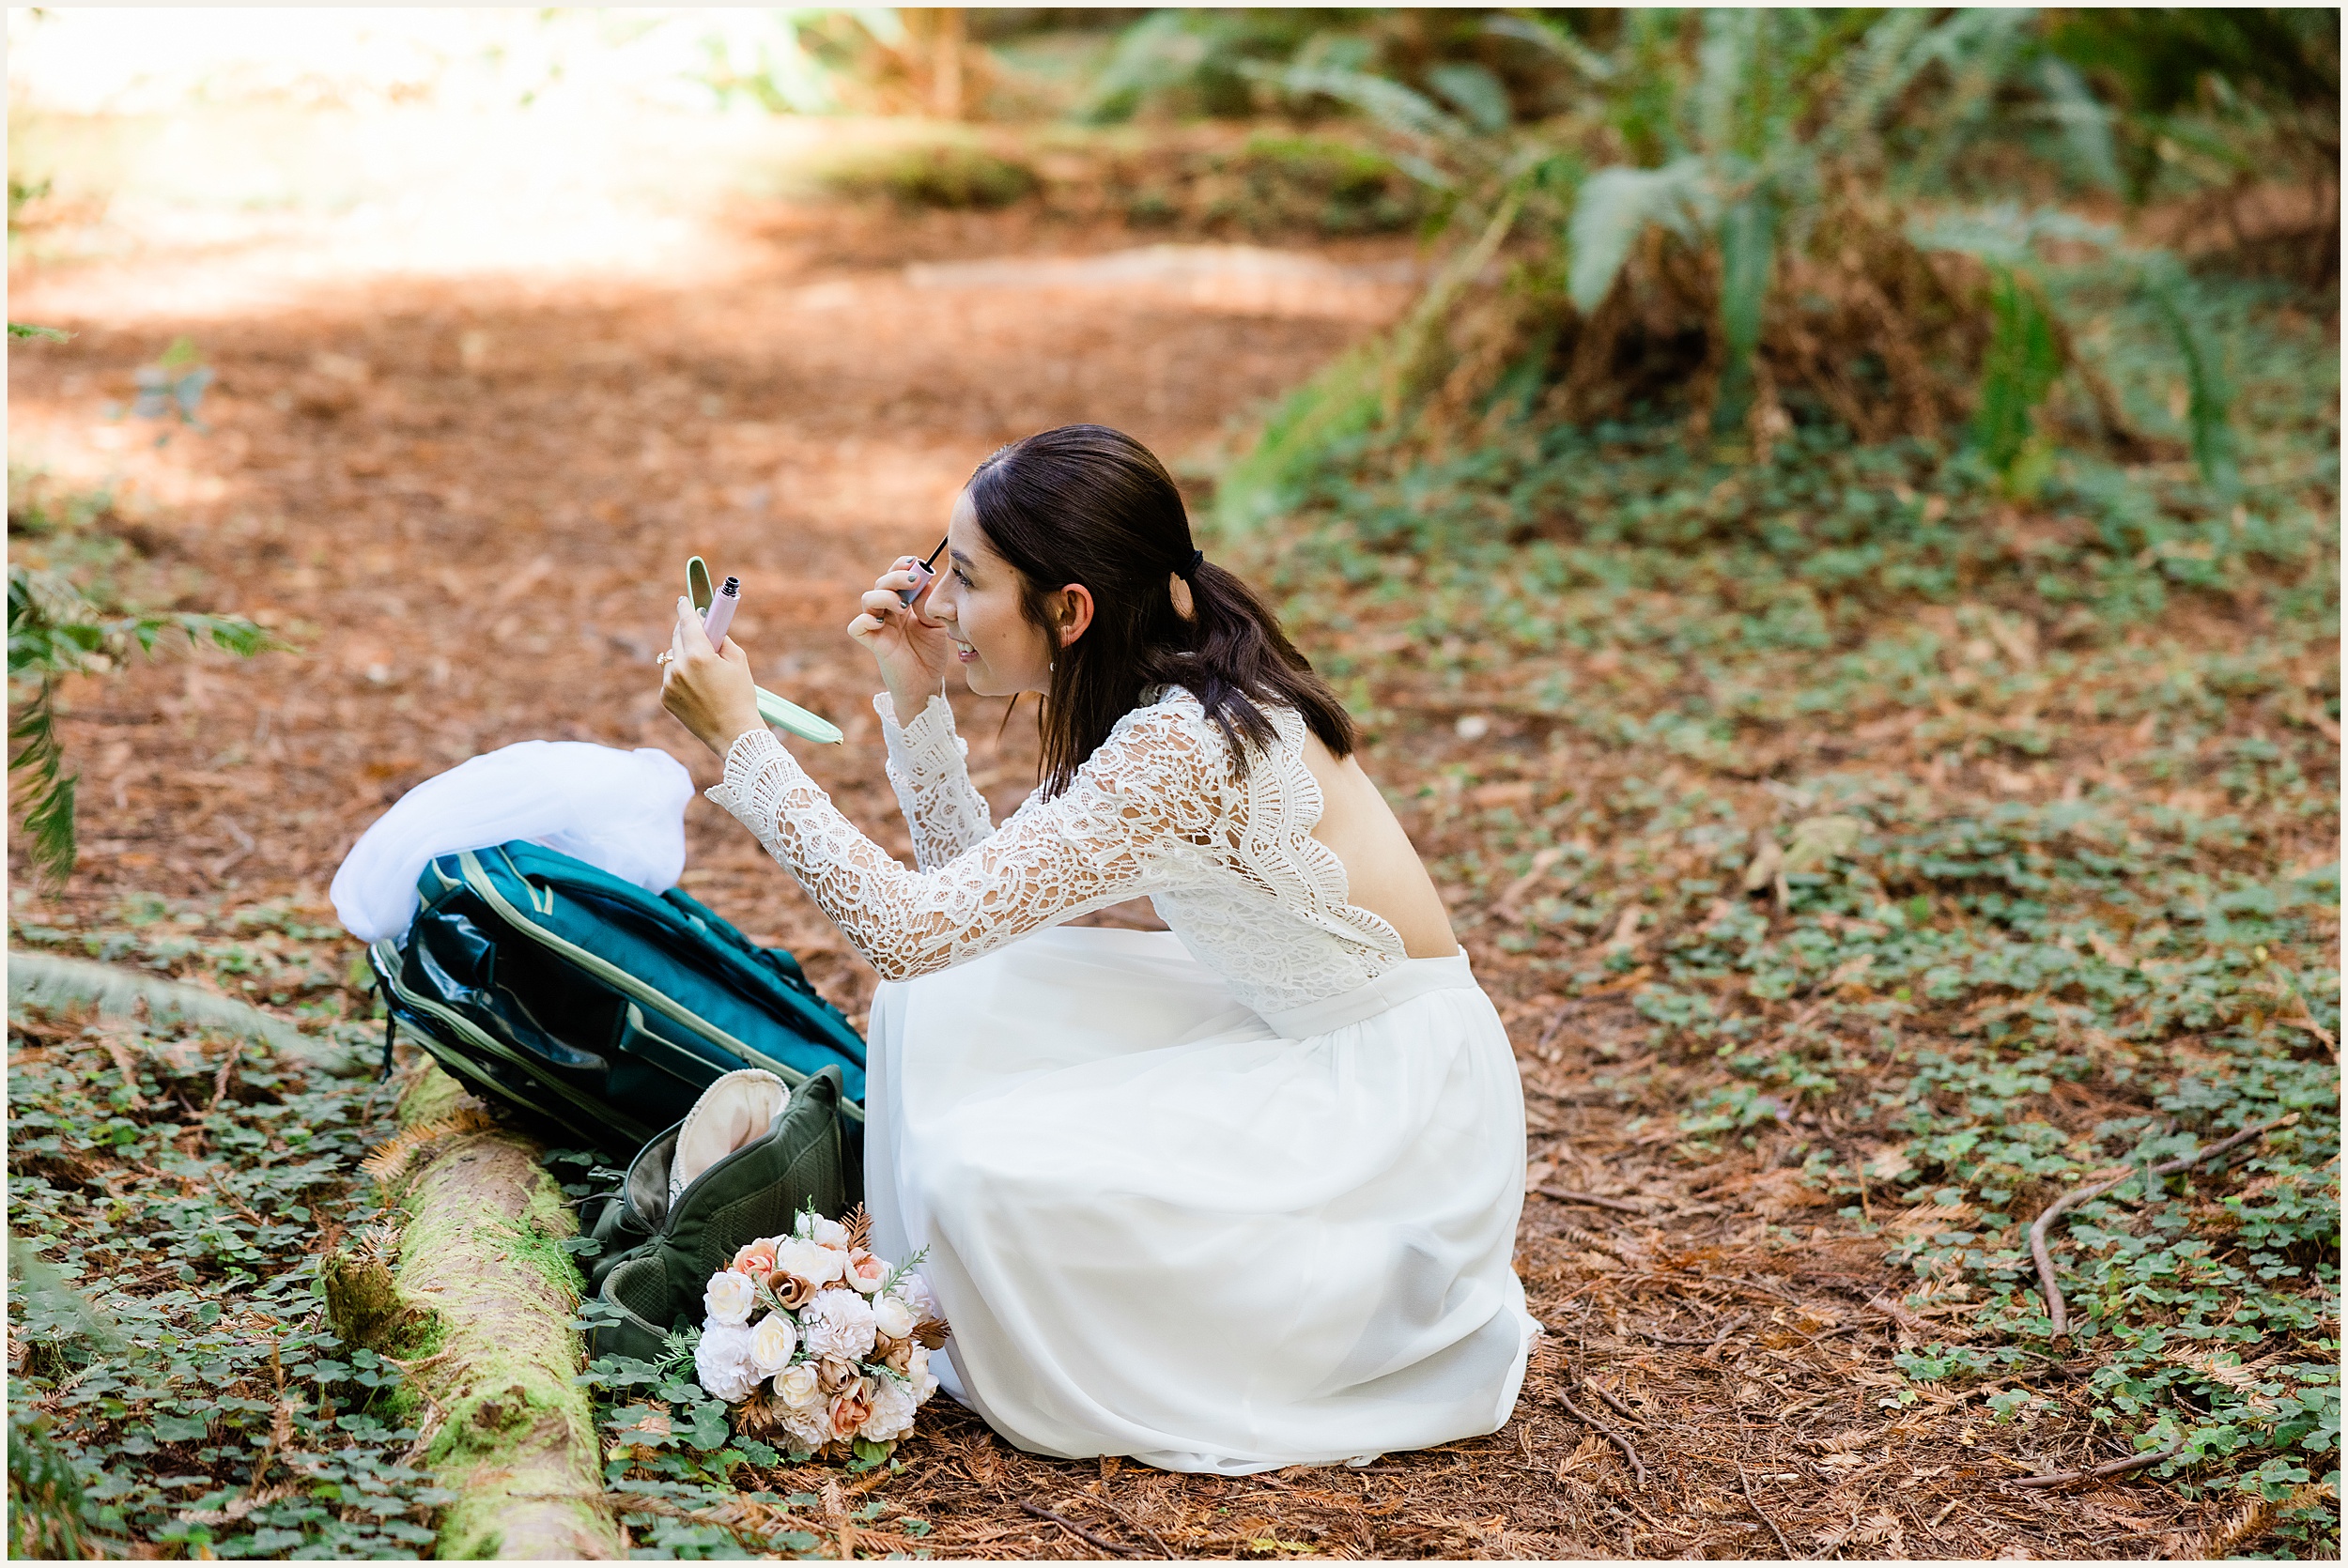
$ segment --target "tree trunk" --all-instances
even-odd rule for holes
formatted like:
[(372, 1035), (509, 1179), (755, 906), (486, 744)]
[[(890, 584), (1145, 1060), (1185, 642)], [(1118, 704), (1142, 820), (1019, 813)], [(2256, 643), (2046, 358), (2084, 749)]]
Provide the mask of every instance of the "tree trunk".
[(935, 14), (936, 34), (934, 43), (932, 83), (932, 114), (939, 119), (959, 120), (964, 115), (963, 51), (967, 23), (963, 8), (940, 8)]

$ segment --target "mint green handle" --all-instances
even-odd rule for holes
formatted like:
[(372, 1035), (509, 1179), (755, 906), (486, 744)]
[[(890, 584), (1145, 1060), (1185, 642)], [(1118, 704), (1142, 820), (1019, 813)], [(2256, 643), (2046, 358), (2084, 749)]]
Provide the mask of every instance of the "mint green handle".
[(760, 716), (770, 725), (815, 742), (825, 744), (840, 744), (844, 740), (843, 731), (836, 725), (761, 687), (755, 689)]

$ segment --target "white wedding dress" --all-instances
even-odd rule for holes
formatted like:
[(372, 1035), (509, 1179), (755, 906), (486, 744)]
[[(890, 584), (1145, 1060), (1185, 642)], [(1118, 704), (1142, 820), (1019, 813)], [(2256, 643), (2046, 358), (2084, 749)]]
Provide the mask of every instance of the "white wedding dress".
[[(1167, 1469), (1241, 1473), (1430, 1446), (1497, 1430), (1512, 1410), (1536, 1326), (1510, 1262), (1526, 1170), (1519, 1079), (1505, 1030), (1463, 955), (1411, 960), (1388, 922), (1347, 902), (1344, 867), (1311, 833), (1322, 807), (1297, 713), (1268, 709), (1279, 737), (1236, 777), (1228, 742), (1179, 685), (1124, 716), (1058, 797), (1031, 797), (998, 828), (971, 782), (942, 696), (901, 730), (885, 694), (875, 700), (919, 869), (909, 871), (850, 824), (765, 728), (740, 738), (711, 797), (742, 820), (882, 973), (869, 1030), (867, 1197), (883, 1256), (927, 1249), (923, 1268), (952, 1328), (947, 1386), (1024, 1450), (1063, 1457), (1121, 1454)], [(1045, 930), (1095, 908), (1149, 895), (1171, 930)]]

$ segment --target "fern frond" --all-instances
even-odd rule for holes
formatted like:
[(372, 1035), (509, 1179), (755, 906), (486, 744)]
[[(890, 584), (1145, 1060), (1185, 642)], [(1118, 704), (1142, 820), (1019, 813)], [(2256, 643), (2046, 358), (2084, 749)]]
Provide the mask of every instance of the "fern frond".
[(1842, 74), (1839, 106), (1820, 140), (1822, 151), (1836, 152), (1868, 139), (1881, 115), (1901, 98), (1935, 54), (1930, 40), (1924, 37), (1929, 13), (1917, 8), (1891, 11), (1871, 25), (1851, 54)]
[(8, 759), (10, 775), (25, 774), (33, 793), (23, 816), (23, 827), (32, 837), (32, 857), (37, 867), (60, 883), (71, 874), (78, 855), (73, 824), (78, 775), (62, 775), (62, 752), (56, 736), (54, 703), (54, 682), (43, 678), (31, 699), (23, 704), (8, 727), (10, 742), (20, 743)]
[(1295, 483), (1332, 447), (1364, 434), (1376, 424), (1381, 409), (1383, 357), (1379, 344), (1358, 346), (1285, 398), (1273, 412), (1252, 448), (1218, 476), (1214, 503), (1215, 523), (1226, 538), (1243, 538), (1295, 502)]
[(1716, 8), (1706, 12), (1703, 39), (1698, 52), (1698, 76), (1693, 100), (1697, 144), (1709, 152), (1722, 152), (1738, 146), (1739, 110), (1753, 95), (1754, 69), (1761, 47), (1763, 13), (1755, 8)]
[(401, 1175), (413, 1156), (434, 1143), (471, 1131), (494, 1130), (497, 1124), (482, 1106), (462, 1103), (450, 1114), (409, 1125), (376, 1147), (361, 1161), (360, 1170), (379, 1182), (389, 1183)]
[(2049, 110), (2062, 133), (2061, 141), (2077, 171), (2091, 184), (2109, 191), (2119, 191), (2122, 182), (2113, 141), (2110, 110), (2095, 98), (2078, 70), (2064, 60), (2049, 54), (2038, 62), (2038, 75), (2048, 100)]
[(1324, 95), (1356, 106), (1388, 131), (1410, 137), (1453, 143), (1465, 142), (1473, 135), (1468, 126), (1416, 91), (1386, 78), (1363, 71), (1329, 66), (1294, 65), (1281, 69), (1249, 64), (1241, 66), (1243, 74), (1281, 86), (1296, 96)]
[(21, 1297), (28, 1299), (28, 1316), (40, 1318), (48, 1331), (85, 1338), (103, 1349), (120, 1349), (125, 1343), (116, 1320), (76, 1291), (59, 1268), (44, 1257), (33, 1242), (22, 1237), (10, 1237), (8, 1248), (8, 1273), (17, 1284)]
[(1718, 208), (1702, 159), (1690, 155), (1658, 169), (1609, 168), (1592, 176), (1582, 185), (1568, 226), (1568, 294), (1576, 308), (1585, 314), (1594, 311), (1611, 290), (1639, 235), (1651, 223), (1659, 223), (1692, 239), (1698, 224), (1710, 224)]
[(1990, 297), (1993, 318), (1992, 339), (1984, 360), (1974, 426), (1975, 440), (1991, 466), (2011, 478), (2034, 432), (2034, 414), (2063, 368), (2051, 316), (2036, 286), (2012, 268), (1993, 265)]
[(1488, 18), (1483, 25), (1488, 33), (1533, 43), (1568, 63), (1590, 82), (1602, 85), (1614, 79), (1616, 74), (1614, 65), (1580, 42), (1566, 28), (1540, 16), (1504, 15)]
[(2240, 482), (2230, 414), (2233, 392), (2225, 373), (2221, 347), (2208, 329), (2208, 313), (2201, 308), (2193, 283), (2172, 255), (2155, 252), (2141, 263), (2144, 284), (2185, 364), (2188, 395), (2187, 423), (2190, 445), (2203, 482), (2229, 494)]
[(1722, 213), (1718, 230), (1721, 252), (1720, 315), (1728, 356), (1722, 374), (1726, 393), (1715, 408), (1715, 422), (1732, 425), (1740, 421), (1750, 401), (1752, 358), (1760, 342), (1764, 309), (1771, 279), (1776, 242), (1777, 209), (1769, 191), (1752, 192)]
[(2020, 49), (2032, 15), (2025, 10), (1961, 9), (1934, 32), (1925, 58), (1942, 63), (1954, 82), (1950, 100), (1933, 119), (1938, 133), (1915, 163), (1919, 178), (1928, 184), (1944, 179), (1949, 166), (1986, 121), (2010, 73), (2014, 56)]
[(2273, 1524), (2278, 1512), (2277, 1504), (2263, 1498), (2259, 1498), (2225, 1518), (2204, 1535), (2188, 1555), (2205, 1560), (2225, 1558), (2264, 1535)]
[(1228, 538), (1244, 535), (1295, 501), (1296, 480), (1313, 469), (1333, 447), (1364, 434), (1398, 410), (1455, 300), (1491, 261), (1514, 228), (1524, 205), (1522, 185), (1509, 189), (1475, 242), (1453, 254), (1406, 319), (1383, 339), (1358, 346), (1285, 400), (1271, 417), (1254, 447), (1218, 478), (1214, 516)]
[(1076, 112), (1076, 117), (1089, 123), (1110, 123), (1127, 118), (1147, 93), (1174, 85), (1197, 68), (1206, 52), (1205, 41), (1192, 31), (1190, 22), (1179, 8), (1154, 10), (1121, 33), (1107, 63), (1094, 78), (1090, 91)]
[(89, 961), (11, 948), (7, 955), (10, 1007), (22, 1005), (53, 1011), (83, 1007), (103, 1015), (136, 1019), (143, 1012), (151, 1022), (178, 1022), (193, 1027), (217, 1029), (264, 1042), (272, 1051), (340, 1073), (365, 1070), (363, 1056), (347, 1047), (306, 1036), (281, 1019), (244, 1003), (190, 985)]
[(1505, 86), (1489, 69), (1472, 62), (1449, 62), (1428, 69), (1427, 81), (1479, 131), (1491, 136), (1506, 130), (1514, 115)]

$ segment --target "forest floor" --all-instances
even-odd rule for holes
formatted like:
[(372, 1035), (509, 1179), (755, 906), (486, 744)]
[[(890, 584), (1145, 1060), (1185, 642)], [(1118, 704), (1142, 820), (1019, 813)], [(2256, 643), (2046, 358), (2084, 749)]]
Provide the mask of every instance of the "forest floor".
[[(369, 270), (291, 227), (179, 238), (18, 273), (10, 313), (74, 334), (10, 355), (11, 502), (81, 513), (82, 561), (131, 601), (244, 612), (282, 631), (299, 654), (175, 656), (67, 684), (61, 734), (81, 779), (83, 862), (63, 889), (42, 892), (12, 845), (12, 939), (144, 959), (322, 1023), (368, 1016), (324, 890), (353, 838), (407, 789), (473, 754), (532, 737), (667, 748), (708, 784), (717, 769), (658, 709), (654, 666), (687, 553), (746, 581), (736, 632), (766, 683), (844, 726), (844, 746), (799, 749), (833, 799), (894, 852), (907, 843), (882, 770), (870, 667), (842, 633), (861, 587), (902, 550), (929, 551), (962, 478), (997, 443), (1079, 419), (1127, 428), (1198, 479), (1251, 416), (1407, 304), (1408, 238), (1279, 241), (1326, 271), (1294, 277), (1196, 269), (1109, 287), (1068, 270), (923, 271), (941, 263), (1116, 250), (1183, 236), (988, 215), (742, 200), (716, 225), (632, 273)], [(2086, 1361), (1950, 1387), (1917, 1372), (1967, 1296), (1914, 1261), (1956, 1200), (1922, 1221), (1887, 1209), (1897, 1160), (1837, 1191), (1814, 1156), (1860, 1148), (1833, 1109), (1706, 1096), (1713, 1050), (1667, 1049), (1638, 988), (1659, 972), (1670, 903), (1580, 909), (1523, 934), (1543, 875), (1592, 853), (1587, 828), (1563, 826), (1546, 861), (1506, 833), (1566, 800), (1649, 789), (1645, 824), (1700, 783), (1789, 820), (1826, 807), (1769, 801), (1807, 768), (1910, 770), (1944, 795), (2021, 809), (2078, 799), (2077, 774), (2128, 790), (2121, 755), (2072, 768), (2012, 752), (1951, 766), (1914, 730), (1821, 722), (1761, 762), (1707, 764), (1689, 748), (1594, 739), (1420, 665), (1389, 578), (1355, 584), (1333, 568), (1298, 610), (1308, 653), (1336, 643), (1376, 715), (1365, 758), (1429, 855), (1522, 1059), (1536, 1158), (1518, 1260), (1546, 1337), (1509, 1423), (1494, 1436), (1352, 1468), (1216, 1479), (1023, 1455), (940, 1400), (888, 1470), (845, 1499), (816, 1471), (732, 1474), (735, 1486), (777, 1499), (767, 1517), (620, 1500), (641, 1545), (707, 1549), (796, 1520), (820, 1550), (999, 1558), (1131, 1556), (2196, 1557), (2246, 1499), (2134, 1473), (2047, 1489), (2009, 1483), (2127, 1454), (2124, 1437), (2071, 1407)], [(788, 947), (860, 1025), (874, 977), (800, 893), (721, 812), (689, 807), (687, 888), (760, 940)], [(2320, 782), (2337, 770), (2337, 684), (2320, 638), (2247, 725)], [(134, 372), (183, 333), (216, 374), (195, 426), (120, 419)], [(1949, 1025), (1879, 1003), (1850, 1033), (1837, 1106), (1862, 1099)], [(1003, 812), (1032, 781), (1032, 727), (966, 695), (955, 703), (978, 782)], [(2336, 803), (2244, 858), (2300, 874), (2336, 860)], [(1607, 690), (1624, 654), (1583, 644), (1542, 663)], [(2124, 1109), (2102, 1078), (2063, 1111), (2082, 1127)], [(1723, 809), (1724, 881), (1730, 901), (1751, 830)], [(2189, 636), (2214, 649), (2236, 638), (2220, 606)], [(1787, 930), (1784, 891), (1735, 912)], [(1772, 1029), (1798, 1035), (1819, 1010), (1771, 1003)], [(1268, 574), (1278, 553), (1259, 543), (1228, 558)], [(12, 1059), (63, 1038), (11, 1030)], [(1817, 995), (1866, 990), (1847, 962)], [(2308, 962), (2337, 939), (2318, 917)]]

